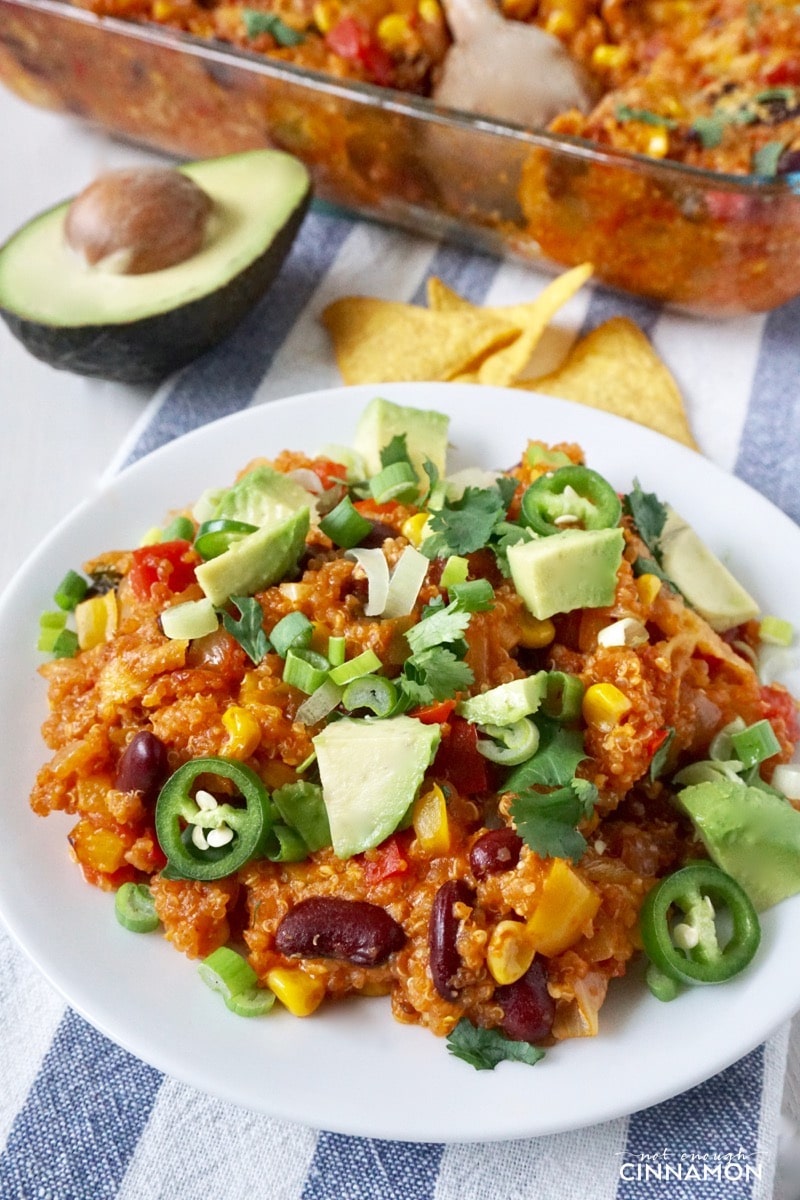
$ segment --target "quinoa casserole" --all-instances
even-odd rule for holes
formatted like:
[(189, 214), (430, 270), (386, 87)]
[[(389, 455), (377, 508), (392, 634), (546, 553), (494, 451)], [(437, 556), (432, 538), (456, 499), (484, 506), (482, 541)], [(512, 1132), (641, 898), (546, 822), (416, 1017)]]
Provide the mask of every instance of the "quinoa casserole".
[[(800, 162), (800, 13), (780, 0), (645, 0), (505, 0), (499, 9), (487, 0), (131, 0), (84, 0), (73, 6), (55, 0), (0, 0), (0, 77), (28, 100), (91, 119), (120, 134), (181, 155), (203, 158), (270, 145), (297, 155), (310, 169), (318, 198), (380, 219), (531, 260), (567, 265), (593, 261), (599, 281), (715, 316), (773, 308), (800, 292), (800, 206), (794, 188)], [(445, 89), (457, 9), (473, 5), (508, 29), (541, 33), (579, 77), (584, 103), (549, 106), (537, 117), (507, 107), (492, 113), (492, 44), (479, 31), (462, 90)], [(522, 46), (511, 94), (531, 78), (548, 80), (548, 71), (527, 67)], [(469, 81), (489, 76), (480, 96), (469, 95)]]
[[(586, 464), (579, 445), (521, 444), (521, 462), (506, 471), (446, 473), (447, 417), (374, 400), (363, 413), (353, 448), (329, 447), (315, 458), (294, 450), (251, 462), (230, 487), (211, 491), (130, 548), (101, 553), (67, 576), (41, 626), (50, 711), (42, 731), (53, 757), (39, 771), (30, 800), (35, 814), (74, 813), (69, 849), (88, 882), (116, 895), (117, 916), (129, 929), (162, 931), (245, 1016), (280, 1002), (300, 1017), (348, 997), (389, 995), (396, 1020), (424, 1025), (476, 1066), (515, 1056), (531, 1062), (555, 1041), (594, 1035), (607, 989), (646, 944), (653, 992), (667, 999), (685, 983), (722, 981), (748, 964), (758, 945), (756, 908), (768, 904), (726, 859), (716, 865), (704, 805), (770, 804), (797, 822), (797, 770), (789, 762), (800, 734), (795, 699), (779, 684), (763, 685), (755, 667), (763, 641), (786, 641), (786, 622), (761, 616), (734, 580), (723, 605), (686, 598), (668, 572), (681, 573), (665, 532), (675, 514), (636, 482), (622, 498)], [(702, 894), (733, 914), (734, 936), (726, 946), (670, 884), (688, 871)], [(672, 913), (659, 926), (658, 896)]]

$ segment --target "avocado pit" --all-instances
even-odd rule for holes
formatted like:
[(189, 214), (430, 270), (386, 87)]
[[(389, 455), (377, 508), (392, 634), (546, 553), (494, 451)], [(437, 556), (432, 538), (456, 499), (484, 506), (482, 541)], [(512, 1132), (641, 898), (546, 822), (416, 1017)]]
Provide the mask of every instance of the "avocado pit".
[(88, 268), (124, 275), (148, 274), (182, 263), (197, 254), (204, 242), (213, 205), (211, 198), (194, 180), (174, 169), (163, 167), (140, 167), (107, 172), (88, 185), (70, 204), (65, 218), (64, 235), (66, 243)]

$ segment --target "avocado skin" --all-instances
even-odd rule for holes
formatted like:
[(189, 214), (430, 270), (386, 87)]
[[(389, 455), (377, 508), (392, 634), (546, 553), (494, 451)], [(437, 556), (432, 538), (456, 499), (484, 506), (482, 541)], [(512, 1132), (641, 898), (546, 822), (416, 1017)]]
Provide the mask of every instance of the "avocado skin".
[(309, 186), (305, 194), (265, 251), (238, 275), (220, 288), (178, 308), (128, 323), (71, 327), (56, 327), (28, 320), (0, 306), (0, 314), (11, 332), (32, 355), (56, 369), (127, 384), (153, 384), (198, 357), (228, 336), (271, 285), (287, 256), (310, 205), (313, 190)]

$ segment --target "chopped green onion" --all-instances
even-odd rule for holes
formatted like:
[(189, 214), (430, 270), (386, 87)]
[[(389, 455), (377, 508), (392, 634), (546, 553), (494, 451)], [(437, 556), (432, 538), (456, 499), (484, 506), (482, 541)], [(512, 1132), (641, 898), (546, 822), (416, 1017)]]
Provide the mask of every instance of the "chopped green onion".
[(229, 549), (234, 544), (249, 534), (257, 531), (258, 526), (238, 520), (226, 518), (218, 518), (203, 522), (198, 529), (194, 544), (197, 553), (206, 561), (217, 557)]
[(336, 545), (345, 549), (350, 549), (357, 545), (372, 529), (372, 523), (360, 514), (355, 508), (349, 496), (345, 496), (319, 523), (319, 528)]
[(272, 1009), (276, 997), (272, 992), (265, 988), (255, 986), (243, 990), (235, 995), (225, 997), (226, 1007), (238, 1016), (249, 1018), (264, 1015)]
[(192, 541), (195, 536), (195, 528), (194, 523), (191, 519), (184, 515), (178, 515), (163, 529), (161, 539), (162, 541), (181, 540)]
[(563, 723), (574, 721), (580, 716), (585, 687), (578, 676), (558, 671), (552, 671), (547, 674), (546, 684), (547, 688), (542, 707), (544, 714)]
[(478, 725), (479, 732), (488, 736), (478, 738), (476, 746), (479, 753), (490, 761), (506, 766), (515, 766), (525, 762), (535, 754), (538, 748), (540, 737), (538, 728), (530, 718), (522, 718), (512, 724), (504, 726), (494, 725)]
[(342, 636), (335, 636), (333, 635), (329, 637), (327, 655), (332, 667), (336, 667), (341, 665), (345, 662), (346, 656), (346, 638)]
[(306, 615), (299, 611), (295, 611), (288, 614), (277, 622), (270, 635), (270, 641), (276, 653), (285, 659), (290, 649), (307, 648), (311, 641), (314, 630), (313, 624)]
[[(298, 721), (308, 726), (316, 724), (323, 719), (338, 706), (342, 697), (342, 690), (328, 678), (299, 706), (295, 715)], [(314, 759), (314, 753), (297, 771), (304, 769)]]
[(117, 921), (127, 930), (137, 933), (151, 932), (157, 928), (160, 922), (155, 907), (150, 889), (147, 885), (130, 882), (124, 884), (117, 890), (115, 898), (115, 913)]
[(323, 656), (311, 650), (302, 648), (290, 648), (286, 655), (283, 677), (284, 682), (309, 695), (313, 693), (326, 681), (330, 667), (328, 660)]
[(731, 738), (733, 734), (743, 731), (746, 727), (744, 721), (741, 717), (737, 717), (725, 726), (714, 736), (709, 746), (709, 759), (715, 762), (727, 763), (736, 757)]
[(761, 621), (759, 627), (760, 641), (773, 645), (787, 647), (791, 644), (794, 634), (793, 626), (789, 621), (772, 616), (765, 616)]
[(216, 609), (208, 597), (196, 600), (183, 602), (166, 609), (160, 614), (159, 620), (163, 633), (167, 638), (177, 640), (191, 640), (203, 637), (216, 631), (219, 625), (219, 617)]
[(678, 996), (681, 986), (652, 962), (647, 968), (646, 977), (647, 986), (655, 998), (663, 1002), (670, 1002)]
[(451, 585), (448, 590), (450, 598), (456, 601), (460, 611), (470, 613), (491, 610), (494, 606), (494, 591), (490, 582), (486, 579), (477, 579)]
[(412, 612), (431, 562), (413, 546), (406, 546), (391, 573), (387, 595), (382, 615), (387, 618), (395, 618), (408, 615)]
[(401, 460), (384, 467), (380, 472), (370, 479), (369, 484), (370, 493), (375, 501), (380, 504), (395, 500), (406, 502), (416, 499), (419, 489), (419, 483), (415, 469), (408, 460)]
[(275, 862), (297, 862), (307, 860), (309, 853), (309, 849), (301, 835), (296, 830), (285, 824), (275, 823), (270, 831), (264, 853), (269, 860)]
[(753, 767), (780, 752), (781, 746), (768, 719), (763, 719), (730, 736), (736, 756), (743, 764), (745, 768)]
[(198, 964), (198, 972), (201, 978), (211, 989), (221, 993), (226, 998), (238, 995), (248, 989), (256, 986), (258, 979), (257, 975), (244, 956), (227, 946), (221, 946)]
[(364, 610), (365, 616), (379, 616), (383, 614), (388, 596), (390, 583), (389, 568), (382, 550), (377, 547), (367, 549), (352, 549), (348, 551), (348, 556), (354, 559), (366, 574), (368, 587), (368, 597)]
[(354, 680), (381, 669), (382, 663), (373, 650), (369, 649), (329, 671), (329, 679), (338, 686), (343, 687)]
[(70, 569), (59, 584), (54, 593), (54, 601), (62, 609), (66, 611), (72, 611), (85, 597), (89, 587), (88, 581), (75, 571)]
[(469, 564), (467, 559), (463, 557), (455, 555), (451, 555), (446, 561), (440, 579), (440, 586), (445, 590), (449, 589), (455, 584), (460, 584), (466, 582), (469, 570)]
[(40, 635), (37, 644), (37, 650), (47, 653), (51, 652), (59, 635), (66, 627), (67, 615), (65, 611), (47, 611), (41, 614), (39, 620)]
[(345, 688), (342, 699), (343, 706), (349, 711), (366, 708), (379, 718), (389, 716), (394, 709), (398, 699), (396, 686), (390, 680), (382, 676), (370, 675), (354, 680)]
[(139, 547), (144, 547), (154, 545), (160, 543), (163, 538), (163, 531), (161, 527), (157, 526), (151, 527), (143, 534), (138, 543)]
[(57, 658), (75, 657), (79, 649), (79, 642), (77, 634), (72, 630), (64, 628), (58, 635), (52, 647), (52, 655)]

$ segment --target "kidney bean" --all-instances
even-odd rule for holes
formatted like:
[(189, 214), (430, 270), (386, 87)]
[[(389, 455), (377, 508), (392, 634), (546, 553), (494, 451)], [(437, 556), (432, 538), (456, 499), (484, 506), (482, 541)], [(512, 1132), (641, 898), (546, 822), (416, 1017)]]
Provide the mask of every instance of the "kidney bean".
[(382, 521), (369, 518), (373, 528), (358, 542), (359, 548), (378, 548), (382, 547), (384, 541), (390, 538), (396, 538), (398, 534), (397, 530)]
[(510, 826), (487, 831), (476, 840), (470, 852), (470, 866), (476, 879), (483, 879), (490, 875), (513, 869), (518, 864), (523, 840)]
[(435, 988), (444, 999), (452, 1001), (457, 998), (458, 990), (452, 983), (461, 965), (461, 960), (457, 945), (457, 939), (460, 923), (460, 919), (453, 910), (457, 904), (473, 905), (474, 901), (473, 889), (463, 880), (452, 880), (443, 884), (437, 892), (432, 905), (428, 936), (430, 956), (430, 968)]
[(406, 938), (403, 928), (381, 907), (367, 902), (347, 900), (319, 895), (302, 900), (283, 917), (276, 932), (275, 947), (278, 952), (288, 956), (336, 958), (361, 966), (374, 966), (386, 961), (390, 955), (404, 946)]
[(114, 784), (115, 789), (124, 792), (139, 792), (146, 804), (154, 803), (159, 791), (169, 772), (168, 754), (166, 746), (158, 737), (148, 730), (142, 730), (135, 735), (125, 748), (118, 762)]
[(555, 1013), (555, 1002), (547, 990), (547, 976), (540, 960), (535, 959), (528, 971), (516, 982), (496, 988), (494, 998), (501, 1007), (504, 1014), (501, 1025), (508, 1038), (535, 1043), (548, 1037), (551, 1031)]

